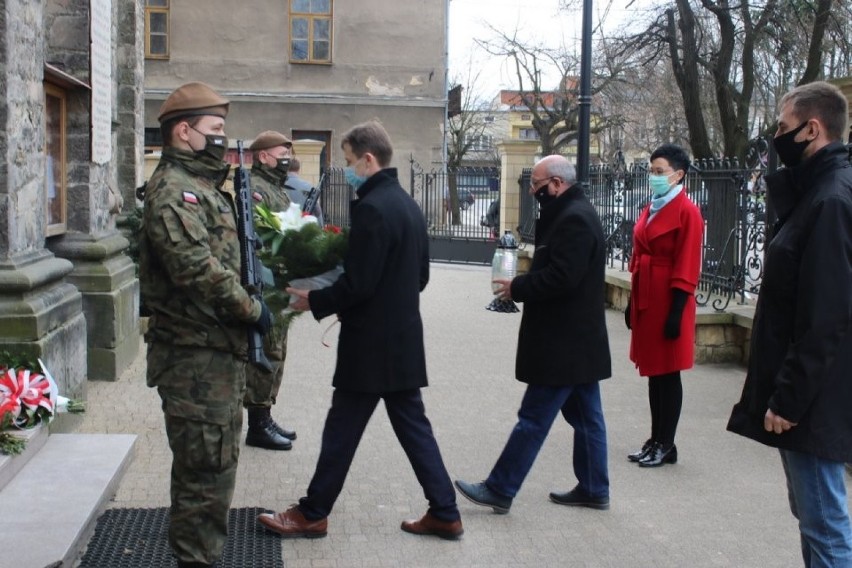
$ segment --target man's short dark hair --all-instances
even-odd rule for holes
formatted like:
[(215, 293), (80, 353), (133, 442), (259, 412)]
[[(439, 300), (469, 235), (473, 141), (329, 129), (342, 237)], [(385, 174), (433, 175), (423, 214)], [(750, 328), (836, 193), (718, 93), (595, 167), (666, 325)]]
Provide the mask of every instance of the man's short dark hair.
[(689, 156), (683, 148), (675, 144), (667, 143), (660, 146), (653, 151), (650, 157), (649, 162), (661, 157), (666, 160), (674, 170), (683, 170), (684, 176), (677, 182), (680, 183), (685, 177), (691, 163)]
[(163, 144), (163, 146), (172, 146), (172, 133), (175, 126), (180, 122), (184, 121), (188, 123), (190, 127), (195, 127), (203, 117), (203, 115), (196, 115), (194, 116), (180, 116), (169, 119), (161, 124), (161, 133)]
[(779, 109), (783, 108), (787, 103), (792, 103), (792, 113), (802, 122), (816, 117), (825, 127), (830, 141), (841, 141), (846, 133), (846, 126), (848, 115), (848, 104), (846, 98), (838, 87), (823, 81), (818, 81), (795, 87), (781, 98)]
[(383, 168), (390, 164), (393, 152), (391, 141), (387, 132), (378, 121), (369, 121), (353, 127), (342, 136), (341, 146), (348, 144), (353, 154), (359, 158), (368, 152), (375, 156), (379, 166)]

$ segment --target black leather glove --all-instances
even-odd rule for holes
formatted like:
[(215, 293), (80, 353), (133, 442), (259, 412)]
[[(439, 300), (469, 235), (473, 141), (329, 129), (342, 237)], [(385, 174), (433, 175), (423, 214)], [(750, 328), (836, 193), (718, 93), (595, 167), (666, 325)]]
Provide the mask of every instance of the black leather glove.
[(625, 324), (628, 330), (631, 330), (631, 299), (628, 299), (628, 303), (624, 312), (624, 318)]
[(273, 321), (273, 315), (265, 302), (261, 298), (257, 298), (261, 305), (261, 313), (258, 319), (255, 323), (255, 325), (261, 335), (266, 335), (272, 327)]
[(684, 308), (689, 294), (681, 289), (672, 288), (672, 300), (670, 309), (664, 327), (664, 337), (667, 339), (676, 339), (680, 336), (681, 330), (681, 322)]

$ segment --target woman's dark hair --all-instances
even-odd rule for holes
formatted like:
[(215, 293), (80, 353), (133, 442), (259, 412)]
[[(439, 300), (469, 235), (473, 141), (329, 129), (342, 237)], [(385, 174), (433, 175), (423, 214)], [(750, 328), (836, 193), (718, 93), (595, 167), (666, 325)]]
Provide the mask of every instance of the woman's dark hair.
[(674, 144), (667, 143), (660, 146), (651, 154), (649, 161), (652, 161), (658, 158), (663, 158), (676, 170), (683, 170), (684, 176), (677, 182), (679, 183), (684, 179), (689, 169), (691, 162), (689, 156), (683, 148)]

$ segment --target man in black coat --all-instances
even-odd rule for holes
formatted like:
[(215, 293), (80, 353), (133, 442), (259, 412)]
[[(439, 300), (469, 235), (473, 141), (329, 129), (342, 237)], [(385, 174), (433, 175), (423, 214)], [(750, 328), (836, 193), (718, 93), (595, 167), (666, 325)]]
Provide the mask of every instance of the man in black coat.
[(287, 288), (289, 293), (299, 298), (293, 306), (297, 310), (311, 310), (317, 320), (336, 313), (341, 321), (337, 363), (333, 381), (335, 389), (323, 432), (321, 453), (306, 495), (297, 505), (282, 513), (261, 515), (258, 522), (283, 536), (314, 538), (326, 535), (327, 519), (339, 494), (366, 425), (380, 400), (384, 401), (392, 427), (409, 459), (430, 506), (422, 519), (402, 522), (402, 531), (456, 540), (463, 532), (453, 488), (424, 409), (420, 388), (427, 386), (422, 319), (419, 310), (419, 295), (429, 280), (428, 238), (425, 220), (418, 206), (399, 184), (396, 169), (387, 167), (393, 154), (390, 139), (380, 123), (370, 122), (355, 127), (344, 135), (342, 145), (347, 164), (346, 179), (357, 191), (358, 199), (352, 202), (349, 248), (344, 260), (344, 274), (330, 287), (312, 291)]
[(788, 167), (766, 177), (768, 196), (780, 217), (765, 255), (765, 268), (753, 326), (748, 370), (740, 403), (735, 405), (727, 429), (779, 449), (787, 481), (789, 503), (794, 516), (798, 519), (805, 566), (852, 567), (852, 539), (844, 475), (844, 462), (852, 462), (852, 172), (846, 147), (841, 141), (846, 132), (847, 101), (838, 88), (822, 81), (798, 86), (782, 97), (774, 142), (779, 158)]
[(550, 493), (550, 500), (558, 504), (603, 509), (609, 509), (609, 488), (605, 423), (602, 410), (599, 382), (611, 375), (611, 362), (605, 318), (604, 295), (605, 246), (602, 228), (597, 214), (576, 181), (575, 169), (563, 156), (553, 155), (539, 161), (532, 171), (530, 191), (541, 204), (540, 217), (536, 227), (535, 252), (529, 273), (507, 280), (499, 280), (498, 297), (524, 303), (516, 359), (516, 379), (528, 385), (518, 415), (518, 420), (501, 455), (486, 480), (480, 484), (456, 480), (458, 490), (474, 503), (492, 508), (496, 513), (507, 514), (559, 411), (574, 430), (573, 464), (578, 485), (566, 493)]

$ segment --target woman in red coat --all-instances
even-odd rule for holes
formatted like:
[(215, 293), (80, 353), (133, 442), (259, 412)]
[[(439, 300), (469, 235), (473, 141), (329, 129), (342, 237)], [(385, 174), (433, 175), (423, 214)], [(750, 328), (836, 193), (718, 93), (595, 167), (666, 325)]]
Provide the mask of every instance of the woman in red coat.
[(625, 314), (626, 324), (631, 331), (630, 358), (637, 366), (641, 375), (648, 377), (651, 418), (651, 435), (639, 451), (630, 454), (628, 458), (643, 467), (654, 467), (677, 462), (677, 450), (674, 440), (682, 404), (681, 370), (692, 368), (694, 356), (695, 308), (694, 292), (699, 280), (704, 223), (698, 208), (687, 196), (683, 184), (691, 160), (683, 149), (673, 144), (664, 144), (655, 150), (650, 157), (649, 183), (652, 193), (652, 202), (641, 213), (634, 229), (632, 254), (629, 267), (632, 274), (631, 296)]

